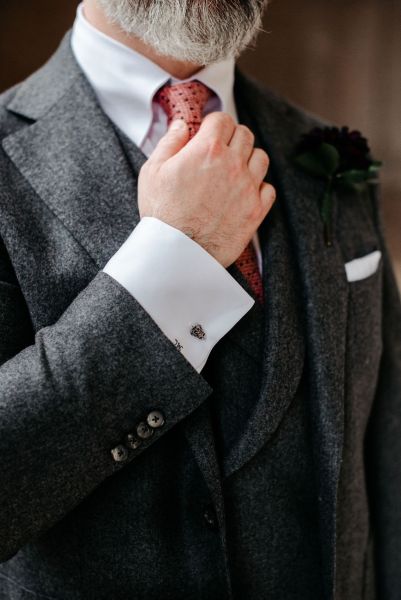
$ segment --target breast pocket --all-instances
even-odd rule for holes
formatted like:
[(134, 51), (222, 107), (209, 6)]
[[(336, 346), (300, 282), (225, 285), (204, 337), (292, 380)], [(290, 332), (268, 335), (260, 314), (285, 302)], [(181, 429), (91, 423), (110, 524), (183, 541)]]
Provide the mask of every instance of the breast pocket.
[(345, 264), (345, 269), (348, 282), (352, 283), (355, 282), (362, 281), (374, 275), (378, 270), (381, 264), (382, 254), (378, 249), (363, 256), (350, 261)]
[(378, 250), (362, 258), (362, 262), (350, 267), (347, 274), (349, 284), (349, 310), (348, 333), (348, 352), (350, 368), (354, 382), (359, 382), (367, 387), (366, 392), (371, 389), (378, 372), (382, 350), (382, 265), (381, 254)]

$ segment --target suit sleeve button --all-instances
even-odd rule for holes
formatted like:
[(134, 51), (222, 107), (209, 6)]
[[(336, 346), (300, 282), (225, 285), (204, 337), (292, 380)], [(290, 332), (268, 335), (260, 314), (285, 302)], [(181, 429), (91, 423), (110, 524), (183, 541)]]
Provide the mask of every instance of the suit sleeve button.
[(141, 440), (137, 438), (134, 434), (128, 434), (127, 437), (126, 442), (129, 448), (136, 450), (141, 446), (142, 442)]
[(148, 415), (147, 420), (147, 422), (149, 426), (153, 429), (157, 429), (163, 427), (165, 423), (165, 418), (163, 414), (159, 411), (153, 411)]
[(119, 445), (114, 448), (111, 451), (112, 456), (114, 461), (120, 463), (126, 461), (128, 457), (128, 451), (126, 447), (122, 445)]
[(141, 422), (137, 427), (136, 432), (138, 437), (142, 440), (146, 440), (150, 438), (154, 434), (154, 430), (149, 426), (147, 422)]

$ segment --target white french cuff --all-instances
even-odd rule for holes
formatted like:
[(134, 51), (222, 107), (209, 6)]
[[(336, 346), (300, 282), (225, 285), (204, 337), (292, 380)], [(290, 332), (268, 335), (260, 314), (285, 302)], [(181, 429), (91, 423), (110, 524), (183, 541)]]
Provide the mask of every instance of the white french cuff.
[(141, 305), (157, 324), (161, 330), (198, 372), (202, 370), (213, 347), (251, 309), (255, 302), (251, 297), (235, 280), (224, 267), (198, 244), (180, 231), (155, 218), (145, 217), (140, 222), (127, 240), (102, 270), (120, 283)]

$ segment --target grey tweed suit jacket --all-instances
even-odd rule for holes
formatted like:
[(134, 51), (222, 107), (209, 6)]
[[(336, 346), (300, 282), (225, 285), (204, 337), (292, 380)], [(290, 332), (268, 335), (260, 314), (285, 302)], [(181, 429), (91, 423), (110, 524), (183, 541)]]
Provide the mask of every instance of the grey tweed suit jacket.
[[(53, 58), (38, 73), (0, 97), (0, 594), (1, 600), (54, 599), (188, 599), (273, 598), (281, 600), (401, 599), (401, 313), (399, 297), (383, 237), (377, 189), (337, 196), (335, 210), (335, 243), (330, 249), (324, 245), (319, 207), (323, 184), (293, 167), (292, 154), (300, 135), (320, 122), (237, 72), (235, 93), (241, 121), (249, 125), (269, 154), (280, 201), (261, 229), (266, 309), (255, 306), (216, 348), (204, 373), (197, 374), (139, 305), (120, 285), (100, 271), (138, 223), (137, 176), (145, 158), (107, 119), (72, 55), (68, 35)], [(120, 444), (127, 448), (126, 438), (155, 408), (164, 414), (166, 424), (118, 463), (110, 451)], [(378, 272), (357, 284), (347, 282), (343, 263), (378, 249), (384, 254)], [(230, 272), (246, 287), (234, 266)]]

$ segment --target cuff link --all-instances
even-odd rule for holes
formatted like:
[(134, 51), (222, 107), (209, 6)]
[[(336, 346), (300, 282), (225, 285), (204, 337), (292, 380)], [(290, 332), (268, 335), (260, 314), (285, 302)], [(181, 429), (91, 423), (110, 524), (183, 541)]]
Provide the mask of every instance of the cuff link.
[(190, 331), (191, 335), (196, 338), (200, 340), (205, 340), (206, 338), (206, 334), (201, 324), (196, 324), (194, 325), (193, 325)]

